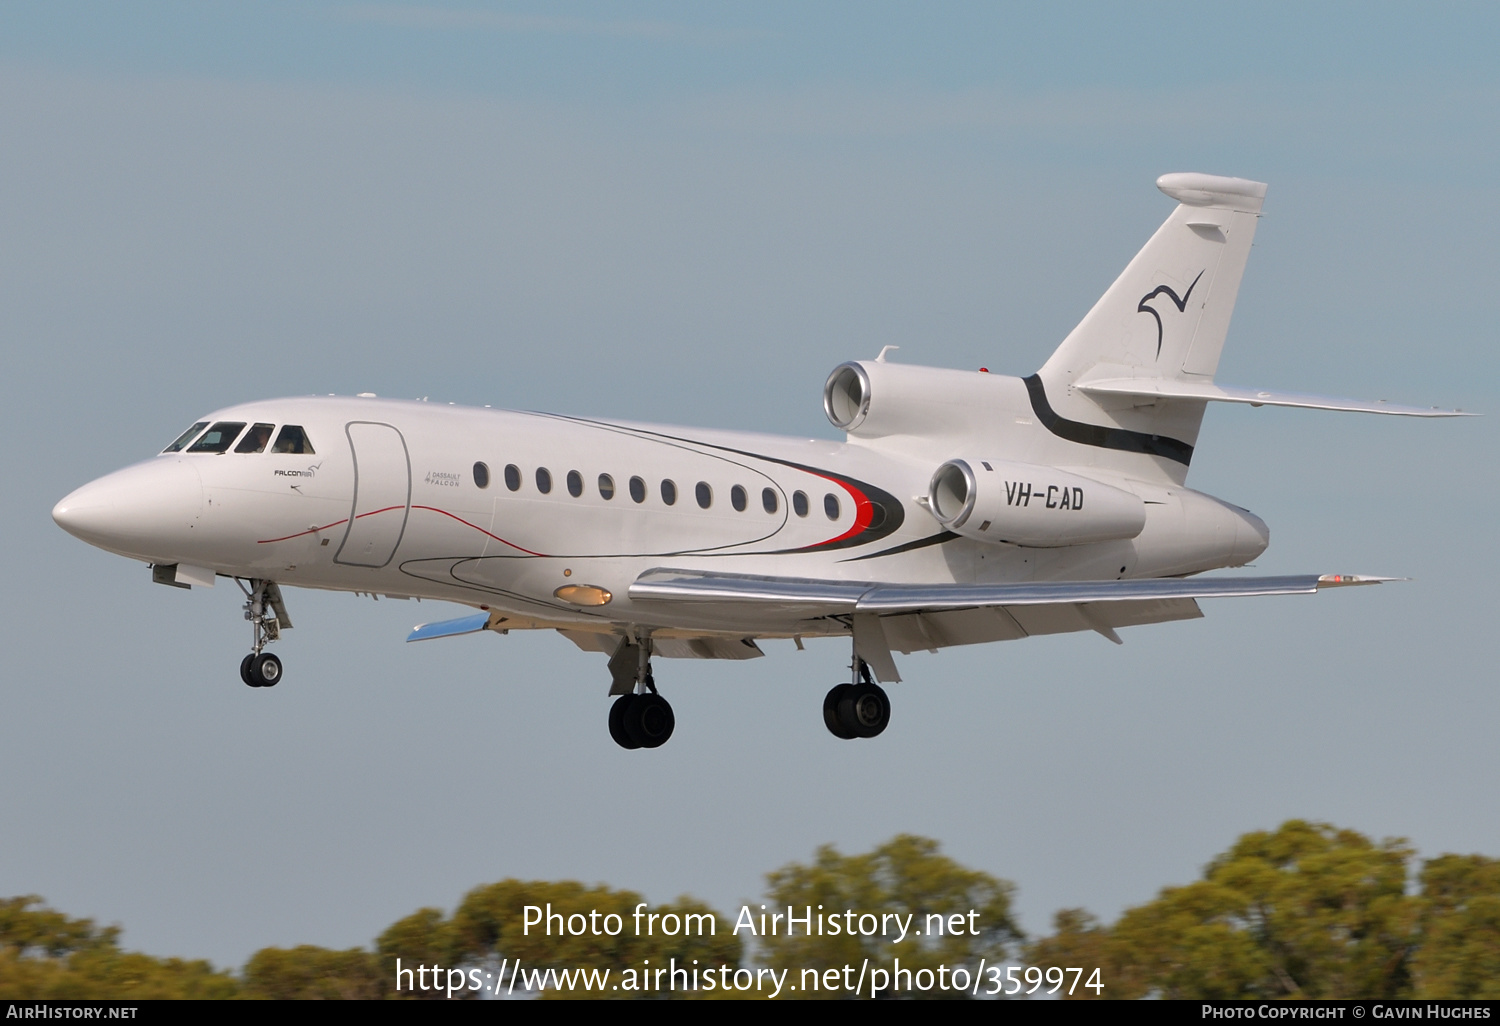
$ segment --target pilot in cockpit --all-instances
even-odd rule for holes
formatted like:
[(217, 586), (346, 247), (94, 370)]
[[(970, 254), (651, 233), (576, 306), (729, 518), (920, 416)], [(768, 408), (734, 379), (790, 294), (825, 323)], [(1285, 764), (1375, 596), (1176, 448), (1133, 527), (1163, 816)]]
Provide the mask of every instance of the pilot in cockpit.
[(313, 454), (314, 450), (307, 438), (303, 428), (295, 425), (284, 425), (272, 449), (272, 453)]
[(235, 449), (235, 453), (258, 453), (263, 452), (270, 438), (273, 425), (262, 423), (255, 423), (247, 432)]

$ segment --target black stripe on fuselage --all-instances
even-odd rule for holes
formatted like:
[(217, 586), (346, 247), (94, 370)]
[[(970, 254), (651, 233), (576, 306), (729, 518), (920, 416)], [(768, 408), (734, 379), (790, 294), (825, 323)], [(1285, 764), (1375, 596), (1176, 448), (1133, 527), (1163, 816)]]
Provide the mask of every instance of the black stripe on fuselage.
[(1072, 442), (1120, 451), (1154, 455), (1189, 466), (1194, 446), (1176, 439), (1121, 428), (1092, 425), (1064, 418), (1053, 410), (1048, 401), (1043, 383), (1037, 373), (1023, 379), (1028, 392), (1033, 410), (1039, 421), (1054, 435)]
[(898, 554), (943, 543), (961, 537), (951, 531), (943, 531), (937, 534), (875, 552), (842, 560), (840, 562), (858, 561)]
[(795, 548), (768, 550), (757, 554), (767, 555), (836, 550), (876, 542), (896, 532), (904, 524), (905, 512), (902, 502), (889, 492), (861, 480), (831, 471), (763, 454), (641, 428), (564, 415), (544, 414), (556, 419), (605, 428), (633, 435), (663, 439), (761, 460), (795, 469), (840, 482), (859, 491), (876, 507), (871, 524), (858, 534), (831, 543), (827, 542)]

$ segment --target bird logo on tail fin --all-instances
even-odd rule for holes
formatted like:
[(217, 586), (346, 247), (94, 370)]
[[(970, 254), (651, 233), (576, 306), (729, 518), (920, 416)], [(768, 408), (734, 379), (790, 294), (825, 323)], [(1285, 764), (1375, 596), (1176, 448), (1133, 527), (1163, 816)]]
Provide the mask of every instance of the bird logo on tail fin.
[(1156, 322), (1158, 333), (1156, 358), (1159, 359), (1163, 340), (1163, 325), (1159, 312), (1147, 304), (1160, 295), (1166, 295), (1180, 312), (1184, 312), (1193, 290), (1205, 271), (1201, 270), (1183, 295), (1179, 298), (1175, 291), (1168, 285), (1159, 285), (1140, 300), (1136, 311), (1150, 314)]

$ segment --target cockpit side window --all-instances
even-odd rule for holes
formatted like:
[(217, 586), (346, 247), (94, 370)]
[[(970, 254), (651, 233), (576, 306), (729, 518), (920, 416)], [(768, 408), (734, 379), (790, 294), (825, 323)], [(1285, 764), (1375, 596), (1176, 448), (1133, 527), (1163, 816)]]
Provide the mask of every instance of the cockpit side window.
[(164, 454), (178, 452), (207, 427), (209, 422), (204, 421), (196, 423), (181, 435), (169, 446), (162, 451)]
[(190, 453), (225, 453), (245, 426), (245, 422), (218, 422), (213, 425), (202, 437), (186, 451)]
[(272, 449), (272, 453), (303, 454), (315, 454), (303, 428), (295, 425), (286, 425), (282, 428)]
[(270, 439), (274, 425), (265, 423), (256, 423), (251, 426), (234, 450), (235, 453), (262, 453)]

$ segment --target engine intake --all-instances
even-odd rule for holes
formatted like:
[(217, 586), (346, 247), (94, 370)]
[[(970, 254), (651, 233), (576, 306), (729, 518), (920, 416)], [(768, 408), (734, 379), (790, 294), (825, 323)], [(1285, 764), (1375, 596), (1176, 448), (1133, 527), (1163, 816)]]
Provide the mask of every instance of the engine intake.
[(832, 425), (861, 440), (894, 436), (953, 437), (970, 436), (985, 417), (1017, 396), (1017, 379), (980, 372), (923, 367), (876, 361), (860, 361), (841, 364), (827, 377), (823, 397), (825, 413)]
[(1033, 547), (1056, 547), (1135, 538), (1145, 526), (1146, 512), (1141, 498), (1129, 492), (1067, 471), (1007, 461), (953, 459), (938, 467), (929, 484), (928, 507), (933, 516), (949, 531), (977, 540)]

